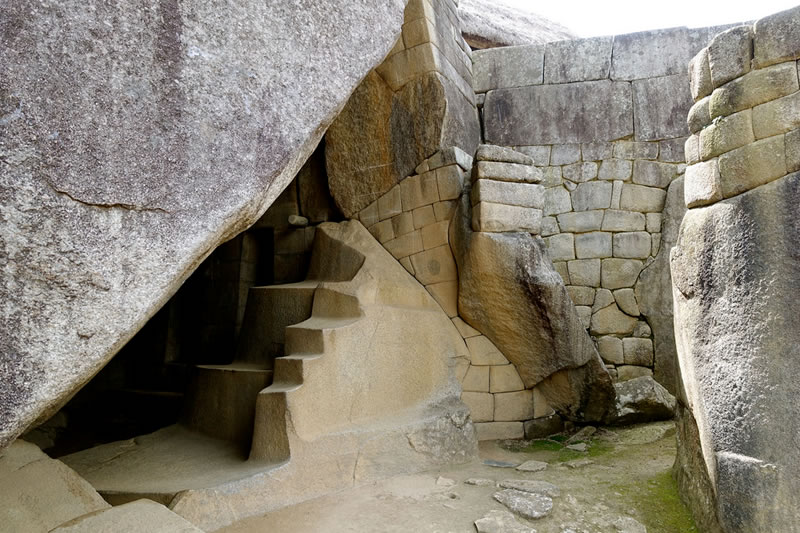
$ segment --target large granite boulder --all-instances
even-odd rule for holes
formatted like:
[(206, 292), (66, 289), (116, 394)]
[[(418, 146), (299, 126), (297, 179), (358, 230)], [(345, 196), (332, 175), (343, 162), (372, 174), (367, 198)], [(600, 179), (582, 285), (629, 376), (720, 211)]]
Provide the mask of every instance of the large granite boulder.
[(534, 13), (526, 9), (522, 9), (490, 0), (459, 0), (459, 15), (462, 22), (462, 34), (472, 48), (480, 49), (504, 46), (531, 44), (543, 44), (548, 42), (575, 39), (577, 35), (564, 26)]
[(465, 194), (451, 224), (450, 240), (459, 269), (459, 287), (458, 304), (459, 314), (464, 320), (487, 336), (516, 367), (527, 389), (538, 385), (551, 406), (563, 417), (577, 421), (600, 421), (613, 406), (615, 395), (611, 380), (592, 341), (582, 323), (559, 274), (555, 271), (541, 237), (522, 232), (510, 233), (472, 232), (470, 228), (468, 198)]
[(800, 425), (796, 412), (796, 400), (800, 395), (800, 222), (796, 213), (800, 197), (800, 173), (795, 173), (707, 207), (687, 211), (671, 259), (675, 307), (675, 332), (688, 412), (682, 433), (686, 442), (679, 447), (679, 464), (691, 466), (683, 471), (693, 476), (694, 452), (700, 445), (705, 470), (716, 493), (717, 514), (725, 532), (776, 531), (798, 531), (797, 510), (800, 503)]
[(686, 211), (684, 199), (684, 177), (679, 177), (669, 186), (662, 216), (661, 245), (654, 261), (644, 268), (635, 287), (635, 295), (641, 314), (645, 316), (652, 329), (654, 345), (654, 378), (672, 394), (676, 394), (679, 386), (680, 378), (675, 344), (672, 289), (669, 259), (671, 250), (677, 240), (679, 227)]
[(165, 0), (142, 3), (58, 0), (33, 9), (28, 2), (0, 1), (0, 221), (0, 448), (38, 419), (47, 417), (99, 370), (150, 317), (214, 247), (252, 224), (292, 179), (362, 78), (387, 55), (400, 32), (405, 1), (319, 0), (303, 8), (281, 0), (235, 3), (219, 0)]

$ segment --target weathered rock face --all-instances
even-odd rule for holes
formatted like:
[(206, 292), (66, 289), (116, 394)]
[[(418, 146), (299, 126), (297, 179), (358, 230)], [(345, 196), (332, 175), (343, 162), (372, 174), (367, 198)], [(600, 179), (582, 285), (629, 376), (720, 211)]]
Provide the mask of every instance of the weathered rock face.
[(622, 424), (629, 424), (669, 419), (675, 415), (676, 400), (668, 391), (650, 376), (642, 376), (615, 384), (617, 396), (616, 410), (614, 414), (608, 418), (609, 423)]
[(451, 245), (454, 249), (459, 271), (459, 312), (461, 317), (489, 337), (518, 370), (527, 389), (540, 383), (549, 405), (562, 415), (574, 420), (600, 420), (614, 400), (613, 386), (591, 339), (586, 332), (561, 278), (553, 268), (541, 238), (527, 233), (471, 233), (465, 196), (451, 224)]
[(572, 39), (577, 37), (571, 30), (557, 23), (526, 10), (516, 8), (496, 2), (484, 0), (460, 0), (459, 5), (459, 13), (463, 22), (462, 34), (472, 48), (478, 49), (516, 45), (535, 44)]
[(793, 174), (738, 196), (705, 208), (690, 210), (685, 216), (671, 261), (674, 289), (676, 339), (688, 404), (696, 419), (706, 467), (717, 492), (720, 518), (726, 531), (791, 531), (796, 528), (800, 466), (797, 452), (800, 436), (793, 398), (800, 394), (797, 362), (800, 357), (800, 303), (797, 298), (800, 281), (800, 224), (795, 213), (800, 196), (800, 174)]
[(671, 296), (671, 280), (669, 260), (669, 254), (677, 239), (679, 227), (685, 213), (683, 177), (675, 180), (669, 187), (662, 217), (660, 249), (654, 261), (642, 271), (635, 289), (639, 309), (646, 318), (652, 329), (654, 340), (654, 378), (672, 394), (676, 394), (680, 380), (680, 374), (677, 362), (673, 321), (673, 304)]
[(34, 12), (24, 3), (4, 1), (0, 54), (0, 216), (1, 310), (0, 350), (0, 447), (37, 419), (46, 416), (104, 365), (216, 245), (253, 223), (290, 181), (362, 77), (385, 56), (398, 36), (404, 2), (320, 1), (305, 9), (279, 1), (233, 5), (227, 2), (166, 1), (141, 5), (61, 0)]
[(326, 135), (326, 158), (330, 189), (337, 204), (347, 217), (353, 217), (401, 181), (412, 174), (418, 165), (441, 149), (455, 146), (472, 155), (480, 139), (480, 129), (472, 84), (472, 65), (469, 48), (460, 35), (460, 22), (453, 0), (410, 0), (405, 12), (402, 36), (384, 62), (364, 80)]

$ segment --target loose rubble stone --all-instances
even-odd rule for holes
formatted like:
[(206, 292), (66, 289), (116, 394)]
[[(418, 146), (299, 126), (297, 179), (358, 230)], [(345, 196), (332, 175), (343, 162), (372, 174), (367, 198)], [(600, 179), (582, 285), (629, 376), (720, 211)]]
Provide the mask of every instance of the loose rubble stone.
[(538, 472), (547, 469), (548, 463), (540, 461), (533, 460), (529, 460), (520, 465), (516, 467), (517, 470), (525, 472)]
[(547, 437), (563, 431), (563, 420), (556, 414), (527, 421), (524, 424), (525, 439), (533, 439)]
[(473, 522), (478, 533), (536, 533), (536, 530), (523, 525), (509, 511), (491, 510), (482, 518)]
[(494, 494), (494, 499), (506, 506), (512, 511), (527, 519), (535, 519), (547, 516), (552, 510), (553, 503), (550, 497), (540, 494), (529, 493), (512, 489), (505, 489)]
[(588, 451), (588, 445), (585, 443), (579, 443), (575, 444), (567, 445), (566, 448), (573, 451), (584, 452)]
[(508, 462), (488, 459), (483, 461), (485, 465), (497, 468), (516, 468), (520, 463), (514, 463)]
[(498, 484), (501, 488), (518, 490), (524, 492), (540, 494), (553, 498), (560, 496), (560, 489), (555, 485), (546, 481), (536, 480), (504, 480)]
[(669, 419), (674, 416), (676, 405), (676, 399), (650, 376), (643, 376), (617, 383), (615, 387), (617, 391), (617, 411), (609, 421), (618, 424), (629, 424)]
[(568, 461), (562, 464), (568, 468), (573, 469), (582, 468), (594, 464), (594, 461), (586, 458), (581, 458), (583, 459), (579, 459)]

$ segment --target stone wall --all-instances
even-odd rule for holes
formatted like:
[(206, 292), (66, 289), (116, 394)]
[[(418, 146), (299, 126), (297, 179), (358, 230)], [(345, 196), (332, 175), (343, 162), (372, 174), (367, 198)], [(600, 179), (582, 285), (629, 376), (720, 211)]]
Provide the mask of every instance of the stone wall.
[[(668, 187), (684, 173), (684, 144), (689, 133), (684, 117), (693, 103), (685, 74), (685, 65), (717, 30), (678, 28), (611, 37), (601, 37), (528, 46), (509, 47), (473, 52), (474, 76), (486, 142), (510, 146), (531, 156), (544, 173), (545, 196), (542, 229), (551, 257), (612, 376), (620, 380), (652, 374), (673, 393), (676, 389), (675, 358), (671, 327), (655, 329), (642, 313), (638, 283), (642, 272), (647, 270), (661, 251), (663, 212)], [(664, 299), (669, 300), (669, 284), (663, 284)]]
[(720, 33), (690, 61), (689, 73), (694, 104), (687, 117), (692, 133), (686, 143), (685, 203), (688, 208), (671, 259), (675, 308), (675, 331), (684, 392), (676, 469), (686, 500), (698, 518), (711, 532), (798, 531), (797, 509), (800, 502), (799, 426), (794, 406), (800, 393), (800, 307), (797, 296), (800, 286), (800, 225), (797, 215), (800, 196), (800, 86), (798, 76), (800, 53), (800, 8), (796, 8)]

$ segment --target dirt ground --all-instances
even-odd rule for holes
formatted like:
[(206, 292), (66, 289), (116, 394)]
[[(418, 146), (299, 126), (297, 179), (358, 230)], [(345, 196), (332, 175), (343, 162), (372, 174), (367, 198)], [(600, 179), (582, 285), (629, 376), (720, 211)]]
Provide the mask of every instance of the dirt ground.
[[(476, 532), (474, 522), (493, 510), (508, 510), (492, 498), (499, 489), (495, 485), (477, 486), (463, 483), (468, 479), (477, 478), (500, 482), (504, 480), (544, 480), (560, 487), (560, 495), (553, 498), (553, 508), (548, 516), (530, 522), (518, 517), (520, 523), (541, 533), (640, 533), (645, 530), (650, 533), (688, 533), (697, 531), (686, 508), (679, 502), (676, 486), (669, 473), (675, 456), (674, 424), (669, 422), (621, 428), (601, 428), (593, 436), (581, 439), (587, 446), (585, 453), (566, 448), (565, 435), (546, 440), (493, 442), (481, 443), (480, 460), (421, 474), (396, 477), (330, 495), (263, 515), (243, 520), (219, 531), (226, 533), (264, 533), (423, 532), (427, 533)], [(525, 472), (484, 464), (486, 460), (502, 461), (516, 465), (532, 459), (549, 463), (545, 471)]]

